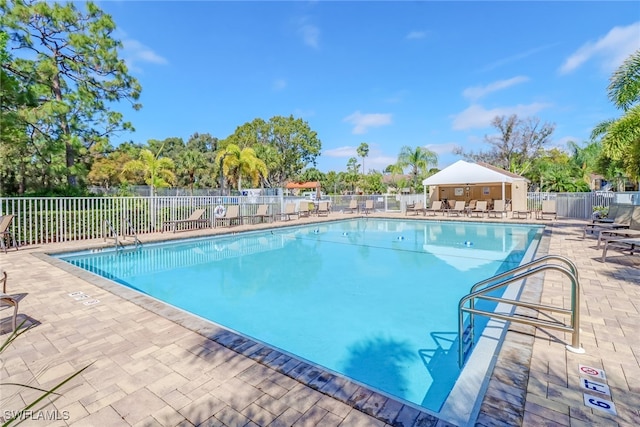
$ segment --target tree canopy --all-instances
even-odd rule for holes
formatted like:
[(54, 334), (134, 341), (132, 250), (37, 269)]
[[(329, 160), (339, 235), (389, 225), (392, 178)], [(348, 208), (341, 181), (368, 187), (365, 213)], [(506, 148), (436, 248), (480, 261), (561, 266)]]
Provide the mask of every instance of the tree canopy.
[(237, 128), (235, 132), (224, 141), (222, 145), (233, 144), (239, 147), (251, 147), (259, 158), (263, 159), (267, 167), (268, 173), (265, 178), (265, 184), (269, 187), (282, 187), (288, 181), (296, 178), (306, 166), (310, 164), (314, 166), (321, 150), (321, 142), (315, 131), (311, 130), (308, 123), (299, 118), (274, 116), (267, 122), (261, 119), (256, 119)]
[(485, 141), (490, 147), (489, 151), (471, 152), (466, 152), (461, 148), (456, 148), (455, 153), (462, 155), (465, 159), (484, 162), (497, 166), (514, 173), (524, 175), (529, 171), (534, 160), (542, 155), (545, 146), (549, 141), (552, 134), (555, 129), (555, 124), (541, 123), (539, 118), (533, 117), (522, 119), (515, 114), (508, 117), (504, 116), (496, 116), (491, 123), (499, 132), (495, 135), (485, 135)]
[(601, 138), (603, 146), (603, 155), (609, 158), (604, 162), (615, 163), (620, 163), (628, 176), (636, 180), (640, 180), (640, 48), (623, 62), (621, 66), (611, 76), (608, 88), (608, 96), (617, 108), (622, 110), (623, 114), (618, 118), (599, 123), (592, 132), (592, 139)]
[(398, 156), (396, 167), (403, 170), (408, 168), (411, 176), (412, 188), (414, 191), (420, 187), (421, 183), (421, 178), (425, 178), (431, 166), (436, 167), (438, 163), (438, 158), (436, 153), (424, 147), (417, 147), (403, 146)]
[(63, 4), (31, 0), (0, 0), (0, 29), (9, 36), (8, 44), (16, 56), (2, 63), (2, 70), (16, 82), (18, 92), (29, 93), (36, 102), (30, 105), (15, 101), (5, 109), (19, 120), (26, 137), (21, 143), (27, 155), (37, 160), (35, 168), (25, 164), (27, 156), (18, 159), (18, 169), (35, 169), (24, 172), (37, 175), (44, 167), (48, 176), (54, 176), (57, 184), (78, 185), (77, 177), (83, 173), (93, 151), (101, 151), (108, 143), (110, 136), (119, 131), (134, 129), (130, 123), (123, 121), (122, 114), (111, 109), (112, 103), (124, 100), (129, 101), (134, 109), (142, 107), (136, 102), (142, 90), (137, 80), (129, 75), (125, 62), (117, 54), (123, 44), (112, 36), (116, 26), (110, 16), (102, 12), (94, 3), (86, 2), (80, 11), (74, 3)]

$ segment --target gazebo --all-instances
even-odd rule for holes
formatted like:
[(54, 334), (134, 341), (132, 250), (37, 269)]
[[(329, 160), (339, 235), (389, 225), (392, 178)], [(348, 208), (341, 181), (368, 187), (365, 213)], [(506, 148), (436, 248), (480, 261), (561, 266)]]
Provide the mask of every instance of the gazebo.
[(285, 189), (292, 191), (293, 194), (296, 195), (301, 191), (306, 190), (315, 190), (319, 194), (321, 186), (320, 182), (314, 181), (309, 182), (290, 182), (286, 184)]
[(487, 199), (496, 200), (511, 200), (512, 210), (527, 210), (527, 179), (521, 176), (485, 163), (471, 163), (463, 160), (459, 160), (441, 171), (423, 180), (425, 199), (427, 195), (427, 187), (429, 187), (429, 197), (432, 201), (445, 199), (452, 200), (464, 200), (468, 202), (472, 200), (483, 200)]

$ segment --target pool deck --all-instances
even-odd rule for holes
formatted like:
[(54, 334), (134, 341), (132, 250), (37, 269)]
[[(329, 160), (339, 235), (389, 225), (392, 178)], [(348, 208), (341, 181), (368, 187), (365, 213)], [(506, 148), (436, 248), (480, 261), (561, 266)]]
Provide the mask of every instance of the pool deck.
[[(29, 246), (0, 255), (0, 265), (8, 274), (7, 293), (20, 299), (18, 323), (24, 320), (35, 326), (16, 339), (2, 354), (1, 381), (50, 387), (90, 363), (89, 368), (62, 388), (62, 395), (41, 411), (33, 414), (41, 419), (28, 421), (23, 425), (90, 426), (316, 426), (447, 426), (451, 424), (397, 401), (322, 372), (259, 343), (241, 338), (205, 321), (103, 280), (96, 280), (43, 254), (112, 245), (101, 240)], [(640, 256), (611, 250), (605, 264), (593, 237), (582, 238), (583, 220), (527, 221), (547, 226), (538, 254), (564, 255), (576, 263), (580, 272), (581, 342), (586, 354), (573, 354), (564, 349), (572, 341), (569, 333), (511, 324), (493, 370), (474, 425), (486, 426), (541, 425), (572, 426), (640, 426)], [(522, 299), (566, 307), (570, 304), (570, 284), (557, 272), (546, 272), (543, 280), (528, 280)], [(355, 214), (332, 213), (328, 217), (295, 219), (291, 221), (139, 236), (143, 242), (207, 235), (348, 218)], [(590, 393), (615, 404), (616, 415), (587, 406), (581, 377), (609, 385), (611, 397)], [(0, 394), (2, 417), (40, 396), (36, 391), (3, 385)], [(11, 308), (0, 308), (0, 341), (9, 337)], [(580, 373), (580, 364), (606, 372), (606, 379), (597, 379)], [(377, 217), (411, 219), (416, 217), (397, 214), (372, 214)], [(425, 218), (440, 220), (468, 220), (438, 216)], [(88, 296), (77, 301), (70, 294), (77, 292)], [(56, 421), (43, 420), (44, 416), (56, 416)], [(508, 218), (505, 222), (528, 222)]]

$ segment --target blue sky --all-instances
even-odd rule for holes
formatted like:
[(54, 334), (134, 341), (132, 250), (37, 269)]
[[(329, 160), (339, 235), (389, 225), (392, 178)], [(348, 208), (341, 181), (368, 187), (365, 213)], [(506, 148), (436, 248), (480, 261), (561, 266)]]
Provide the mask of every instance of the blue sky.
[(365, 142), (371, 147), (365, 168), (381, 170), (395, 161), (402, 145), (426, 147), (438, 153), (440, 169), (460, 159), (451, 153), (454, 145), (472, 151), (485, 150), (484, 136), (496, 132), (489, 124), (496, 115), (534, 116), (557, 125), (550, 146), (566, 147), (566, 141), (586, 142), (595, 123), (620, 115), (607, 98), (606, 88), (611, 74), (640, 44), (640, 5), (636, 2), (431, 2), (344, 2), (340, 1), (238, 2), (122, 2), (99, 2), (100, 7), (114, 18), (118, 29), (115, 36), (124, 42), (123, 57), (142, 86), (141, 111), (118, 107), (137, 130), (113, 142), (131, 140), (138, 143), (170, 137), (188, 138), (195, 132), (226, 138), (239, 126), (256, 118), (268, 119), (277, 115), (301, 117), (317, 132), (323, 147), (316, 166), (322, 171), (342, 171), (360, 143)]

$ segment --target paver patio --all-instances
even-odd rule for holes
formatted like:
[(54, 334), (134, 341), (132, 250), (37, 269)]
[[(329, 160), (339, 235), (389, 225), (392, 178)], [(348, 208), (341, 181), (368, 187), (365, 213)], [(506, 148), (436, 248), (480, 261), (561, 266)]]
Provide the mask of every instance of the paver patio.
[[(227, 426), (382, 426), (386, 425), (445, 426), (449, 424), (392, 399), (319, 371), (286, 355), (226, 331), (214, 325), (119, 286), (51, 260), (43, 253), (106, 245), (101, 241), (29, 246), (0, 255), (0, 266), (8, 272), (7, 293), (20, 298), (20, 320), (37, 325), (18, 338), (2, 355), (1, 382), (29, 383), (47, 388), (86, 365), (92, 365), (64, 388), (64, 392), (45, 408), (59, 420), (31, 420), (23, 425), (121, 426), (179, 426), (198, 425)], [(572, 341), (569, 334), (512, 324), (492, 372), (476, 425), (585, 425), (640, 426), (640, 256), (612, 252), (604, 264), (594, 238), (582, 239), (581, 221), (545, 221), (548, 227), (539, 252), (567, 256), (578, 265), (581, 281), (581, 342), (587, 354), (580, 355), (567, 352), (564, 345)], [(582, 364), (606, 371), (605, 384), (609, 385), (617, 416), (586, 406), (578, 368)], [(569, 283), (556, 273), (545, 273), (543, 288), (527, 284), (523, 298), (569, 307)], [(39, 392), (3, 385), (1, 392), (3, 416), (33, 400)], [(258, 228), (264, 225), (248, 226), (140, 236), (144, 242)], [(7, 338), (10, 327), (10, 309), (0, 309), (2, 339)], [(327, 218), (302, 218), (283, 225), (354, 217), (348, 214), (332, 214)], [(68, 295), (78, 291), (100, 302), (88, 305)], [(380, 215), (405, 219), (404, 215)]]

